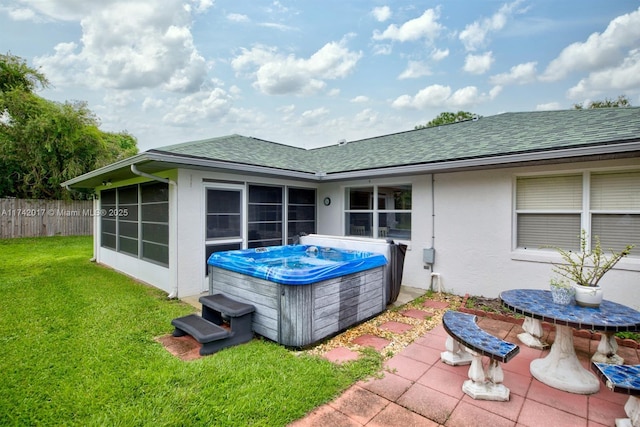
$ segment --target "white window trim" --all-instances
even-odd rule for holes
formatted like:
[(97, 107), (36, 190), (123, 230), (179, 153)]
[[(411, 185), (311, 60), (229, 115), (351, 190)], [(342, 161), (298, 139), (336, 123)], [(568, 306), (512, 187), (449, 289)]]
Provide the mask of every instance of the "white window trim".
[[(583, 186), (582, 211), (579, 212), (581, 217), (581, 228), (591, 233), (591, 214), (603, 211), (593, 210), (590, 209), (590, 178), (592, 173), (609, 172), (631, 172), (639, 169), (635, 166), (627, 166), (629, 167), (611, 168), (593, 168), (582, 170), (566, 170), (541, 172), (518, 174), (514, 174), (512, 178), (512, 242), (511, 259), (515, 261), (523, 261), (543, 263), (557, 263), (562, 261), (562, 257), (553, 250), (537, 249), (522, 249), (517, 247), (517, 217), (518, 213), (526, 213), (526, 210), (517, 211), (516, 207), (517, 179), (521, 177), (551, 176), (554, 175), (582, 174), (583, 178)], [(640, 257), (624, 257), (614, 268), (614, 270), (640, 271)], [(554, 213), (555, 211), (549, 209), (549, 213)], [(587, 244), (590, 250), (590, 240)], [(632, 212), (640, 215), (640, 212)], [(539, 213), (543, 211), (535, 211)], [(568, 211), (561, 211), (565, 213)]]

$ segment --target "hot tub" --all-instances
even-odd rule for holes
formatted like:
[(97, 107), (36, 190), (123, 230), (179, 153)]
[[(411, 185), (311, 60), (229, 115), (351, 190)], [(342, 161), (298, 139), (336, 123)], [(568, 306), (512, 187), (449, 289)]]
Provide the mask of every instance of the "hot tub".
[(386, 307), (384, 268), (387, 262), (384, 255), (369, 252), (330, 248), (311, 245), (289, 245), (222, 252), (212, 254), (208, 260), (210, 293), (222, 293), (232, 298), (254, 305), (253, 329), (256, 333), (286, 346), (303, 347), (323, 339), (382, 312)]

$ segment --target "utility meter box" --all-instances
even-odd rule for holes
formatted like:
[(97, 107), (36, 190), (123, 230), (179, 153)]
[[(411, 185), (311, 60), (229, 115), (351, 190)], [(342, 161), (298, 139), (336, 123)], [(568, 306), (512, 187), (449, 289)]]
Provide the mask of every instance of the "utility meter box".
[(435, 260), (435, 248), (424, 248), (423, 251), (423, 262), (426, 264), (433, 265)]

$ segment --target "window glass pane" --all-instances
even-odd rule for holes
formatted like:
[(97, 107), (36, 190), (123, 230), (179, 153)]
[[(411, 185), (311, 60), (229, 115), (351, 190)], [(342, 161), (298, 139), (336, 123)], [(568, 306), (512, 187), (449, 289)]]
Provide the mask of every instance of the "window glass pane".
[(168, 184), (159, 182), (151, 183), (142, 184), (141, 187), (142, 203), (145, 203), (169, 201), (169, 197), (168, 195), (169, 191)]
[(412, 198), (411, 185), (398, 185), (400, 186), (378, 187), (378, 210), (411, 210), (412, 206)]
[(168, 265), (169, 259), (169, 255), (168, 246), (154, 243), (147, 242), (143, 242), (142, 246), (143, 254), (143, 259), (151, 260), (159, 263), (164, 265)]
[(635, 248), (631, 251), (631, 256), (640, 256), (640, 215), (620, 214), (621, 215), (609, 214), (594, 214), (592, 217), (592, 248), (595, 243), (593, 239), (596, 235), (600, 238), (601, 246), (608, 254), (611, 248), (618, 253), (628, 245), (635, 245)]
[(142, 239), (145, 241), (164, 244), (168, 244), (169, 238), (169, 228), (168, 224), (164, 224), (142, 223)]
[(378, 213), (378, 237), (389, 237), (398, 239), (411, 240), (411, 213)]
[(119, 205), (132, 204), (137, 204), (138, 200), (138, 189), (137, 185), (135, 186), (131, 186), (118, 188), (118, 201)]
[(581, 227), (579, 214), (518, 214), (517, 219), (517, 247), (527, 249), (539, 249), (551, 246), (576, 251), (580, 250), (580, 241)]
[(121, 220), (120, 222), (119, 220), (119, 232), (121, 236), (124, 236), (136, 239), (138, 236), (138, 223), (136, 222), (126, 222)]
[(582, 175), (568, 175), (565, 176), (522, 177), (517, 178), (516, 209), (521, 210), (539, 209), (568, 210), (582, 210)]
[(103, 216), (101, 223), (102, 232), (110, 233), (111, 234), (115, 234), (116, 232), (116, 221), (112, 219), (104, 218)]
[(315, 220), (315, 213), (316, 209), (315, 206), (292, 206), (290, 205), (288, 209), (288, 217), (289, 221), (308, 220)]
[(346, 218), (345, 222), (346, 226), (345, 235), (362, 236), (366, 236), (371, 237), (372, 229), (372, 225), (373, 213), (346, 213)]
[(249, 221), (282, 221), (282, 205), (253, 205), (249, 204)]
[(281, 187), (272, 187), (251, 185), (249, 188), (249, 203), (271, 203), (282, 204), (283, 195)]
[(373, 210), (373, 187), (368, 187), (366, 188), (350, 188), (346, 189), (347, 210)]
[(253, 224), (249, 224), (248, 241), (249, 248), (264, 246), (282, 245), (282, 223), (255, 223)]
[(307, 189), (293, 188), (289, 188), (289, 204), (298, 204), (315, 205), (316, 201), (316, 193), (315, 189)]
[(241, 192), (237, 190), (215, 190), (211, 189), (207, 191), (207, 213), (213, 214), (214, 213), (231, 213), (240, 214)]
[(231, 238), (229, 237), (241, 238), (241, 190), (207, 189), (206, 196), (207, 209), (206, 226), (206, 238), (208, 239)]
[(104, 247), (116, 250), (116, 238), (115, 234), (110, 234), (102, 232), (101, 237), (101, 246)]
[(169, 214), (168, 203), (164, 202), (160, 202), (162, 203), (143, 204), (141, 210), (142, 208), (141, 216), (142, 221), (151, 222), (168, 222), (169, 218)]
[(240, 217), (239, 213), (234, 215), (207, 215), (207, 224), (206, 237), (209, 239), (235, 237), (241, 238), (240, 227)]
[(138, 255), (138, 240), (125, 237), (120, 235), (118, 239), (119, 246), (118, 251), (134, 255)]
[(591, 209), (596, 210), (640, 210), (640, 172), (636, 171), (632, 172), (610, 173), (594, 173), (591, 177)]
[(100, 199), (103, 206), (106, 205), (115, 205), (116, 203), (116, 193), (115, 189), (111, 189), (113, 190), (105, 190), (101, 191), (100, 195)]

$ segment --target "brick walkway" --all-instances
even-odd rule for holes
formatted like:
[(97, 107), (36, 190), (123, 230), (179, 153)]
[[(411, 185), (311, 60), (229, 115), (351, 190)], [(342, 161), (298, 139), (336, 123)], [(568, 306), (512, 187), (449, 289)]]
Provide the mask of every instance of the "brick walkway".
[[(522, 345), (516, 337), (523, 330), (515, 323), (483, 317), (478, 322), (480, 327), (501, 338), (520, 345), (520, 353), (508, 363), (502, 365), (505, 377), (504, 383), (511, 391), (509, 402), (498, 402), (474, 400), (462, 392), (462, 384), (467, 378), (468, 366), (450, 366), (440, 362), (440, 354), (444, 349), (447, 335), (441, 324), (385, 362), (382, 377), (359, 382), (351, 387), (335, 400), (314, 410), (305, 417), (291, 424), (290, 427), (316, 426), (440, 426), (541, 426), (549, 427), (562, 426), (613, 426), (615, 418), (625, 418), (624, 405), (628, 396), (610, 391), (602, 385), (599, 392), (591, 395), (578, 395), (557, 390), (533, 379), (529, 371), (530, 362), (547, 354), (548, 350), (535, 350)], [(588, 333), (578, 333), (573, 339), (579, 359), (588, 370), (591, 357), (599, 343)], [(357, 353), (345, 348), (337, 348), (324, 355), (338, 364), (356, 357)], [(438, 301), (426, 301), (424, 310), (406, 310), (405, 315), (418, 318), (429, 311), (447, 308)], [(367, 345), (384, 352), (384, 339), (368, 334), (356, 338), (361, 345)], [(638, 349), (621, 346), (618, 353), (629, 364), (640, 364)], [(554, 330), (547, 326), (545, 340), (550, 343), (554, 341)], [(379, 326), (388, 330), (403, 327), (395, 322)]]

